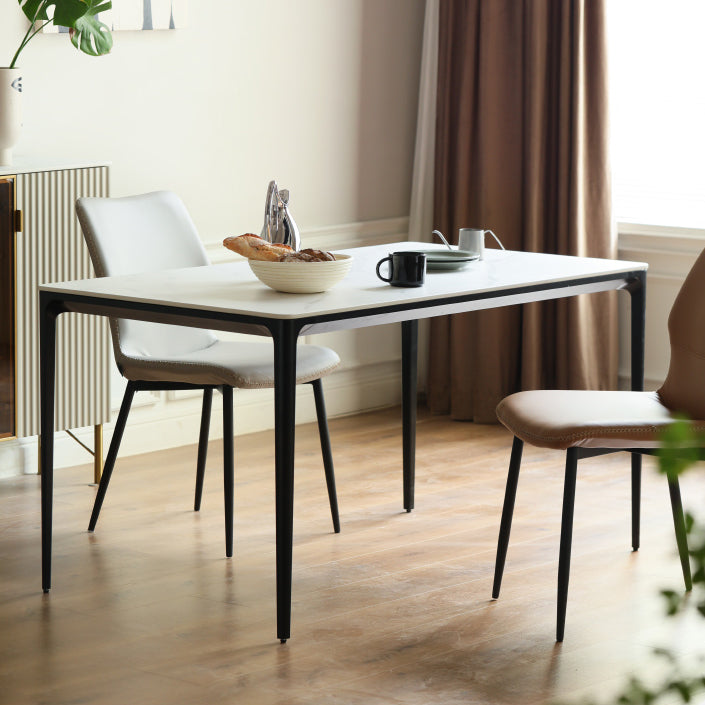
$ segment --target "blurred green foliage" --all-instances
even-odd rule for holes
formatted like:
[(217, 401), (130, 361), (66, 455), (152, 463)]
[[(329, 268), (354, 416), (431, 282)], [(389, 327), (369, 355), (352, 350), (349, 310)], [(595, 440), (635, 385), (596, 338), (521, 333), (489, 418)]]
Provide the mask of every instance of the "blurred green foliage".
[[(617, 705), (657, 705), (676, 702), (699, 704), (705, 703), (705, 670), (702, 653), (700, 666), (694, 674), (680, 664), (680, 655), (668, 649), (658, 648), (653, 652), (667, 663), (667, 673), (656, 685), (648, 685), (640, 678), (632, 677), (620, 693), (611, 702)], [(696, 610), (700, 617), (705, 618), (705, 525), (701, 519), (686, 511), (685, 524), (691, 565), (693, 589), (687, 594), (683, 588), (661, 590), (666, 616), (673, 616), (688, 610)], [(667, 429), (662, 438), (662, 447), (658, 450), (659, 471), (671, 479), (692, 468), (701, 458), (705, 459), (705, 435), (696, 431), (686, 418), (678, 418)], [(585, 705), (595, 705), (595, 701), (589, 700)], [(705, 627), (703, 645), (705, 650)]]

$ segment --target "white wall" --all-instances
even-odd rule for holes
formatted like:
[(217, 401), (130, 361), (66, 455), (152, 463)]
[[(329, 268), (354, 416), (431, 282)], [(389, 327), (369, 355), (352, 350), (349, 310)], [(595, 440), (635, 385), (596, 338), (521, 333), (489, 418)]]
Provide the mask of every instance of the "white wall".
[[(685, 278), (696, 259), (705, 246), (705, 230), (621, 224), (619, 228), (619, 259), (648, 262), (647, 285), (645, 363), (645, 389), (656, 390), (666, 378), (670, 357), (670, 348), (667, 330), (668, 316), (674, 300)], [(629, 296), (620, 294), (620, 380), (622, 388), (628, 388), (630, 376), (629, 349)]]
[[(226, 255), (220, 243), (225, 236), (260, 231), (267, 183), (272, 178), (291, 190), (291, 208), (306, 243), (329, 248), (406, 238), (415, 130), (424, 1), (415, 0), (189, 0), (187, 29), (172, 31), (114, 33), (114, 48), (110, 56), (95, 58), (76, 52), (65, 35), (37, 35), (19, 60), (24, 72), (24, 128), (16, 154), (74, 161), (110, 160), (113, 196), (170, 188), (183, 197), (214, 260)], [(328, 405), (335, 414), (397, 401), (399, 349), (395, 329), (370, 339), (367, 331), (326, 338), (345, 358), (344, 368), (326, 383)], [(145, 395), (132, 416), (123, 452), (137, 452), (178, 442), (196, 442), (198, 400), (176, 395)], [(0, 65), (7, 65), (27, 25), (16, 2), (0, 5)], [(271, 424), (271, 401), (262, 394), (244, 401), (252, 413), (240, 414), (239, 433)], [(85, 461), (84, 452), (60, 440), (57, 447), (58, 465)], [(0, 475), (14, 472), (18, 463), (7, 443), (0, 445)], [(304, 404), (300, 419), (310, 418), (310, 407)], [(114, 391), (116, 406), (121, 392), (119, 383)], [(33, 462), (25, 443), (23, 454)]]
[[(112, 55), (95, 59), (75, 51), (65, 35), (38, 35), (24, 52), (20, 62), (24, 70), (25, 125), (18, 151), (72, 157), (81, 161), (97, 157), (113, 161), (113, 195), (170, 187), (184, 196), (206, 242), (221, 241), (224, 234), (259, 229), (266, 183), (272, 178), (291, 188), (295, 216), (302, 226), (312, 227), (408, 215), (423, 10), (423, 0), (190, 0), (186, 30), (115, 33)], [(0, 10), (0, 46), (8, 61), (26, 23), (16, 3), (8, 2)]]

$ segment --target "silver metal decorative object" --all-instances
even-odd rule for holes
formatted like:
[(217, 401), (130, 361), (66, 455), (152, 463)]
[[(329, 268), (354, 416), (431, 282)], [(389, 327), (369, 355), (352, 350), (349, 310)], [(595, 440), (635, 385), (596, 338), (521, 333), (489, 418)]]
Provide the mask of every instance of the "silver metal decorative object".
[(285, 189), (279, 190), (276, 181), (272, 180), (268, 187), (265, 205), (264, 225), (261, 234), (261, 238), (268, 242), (286, 244), (298, 252), (301, 244), (299, 230), (288, 208), (289, 198), (289, 191)]

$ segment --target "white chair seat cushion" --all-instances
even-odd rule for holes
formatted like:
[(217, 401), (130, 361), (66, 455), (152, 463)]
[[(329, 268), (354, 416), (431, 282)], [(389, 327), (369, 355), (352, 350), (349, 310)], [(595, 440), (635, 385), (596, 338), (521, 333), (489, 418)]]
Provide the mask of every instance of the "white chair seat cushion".
[[(219, 340), (207, 348), (172, 356), (164, 356), (159, 359), (145, 356), (120, 356), (120, 365), (123, 376), (132, 381), (173, 382), (200, 385), (227, 385), (237, 388), (272, 388), (274, 384), (273, 347), (272, 342), (231, 342)], [(302, 344), (297, 347), (297, 384), (309, 382), (328, 374), (340, 364), (340, 358), (332, 349), (314, 345)]]
[[(659, 446), (661, 433), (674, 419), (672, 413), (662, 404), (657, 392), (557, 390), (537, 390), (512, 394), (501, 401), (497, 408), (498, 419), (516, 436), (528, 443), (540, 447), (562, 449), (573, 447), (598, 448), (651, 448)], [(705, 429), (705, 421), (693, 421), (694, 429), (701, 431)]]

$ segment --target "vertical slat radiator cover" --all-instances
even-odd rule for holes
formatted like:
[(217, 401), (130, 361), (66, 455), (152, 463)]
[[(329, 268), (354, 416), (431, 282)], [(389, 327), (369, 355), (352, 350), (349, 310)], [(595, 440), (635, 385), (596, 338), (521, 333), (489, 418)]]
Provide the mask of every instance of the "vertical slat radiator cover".
[[(16, 235), (17, 289), (17, 437), (39, 435), (39, 383), (38, 284), (79, 279), (95, 276), (75, 213), (75, 199), (82, 196), (107, 196), (109, 191), (107, 166), (26, 173), (17, 175), (17, 207), (23, 210), (25, 231)], [(60, 430), (106, 423), (110, 418), (109, 380), (110, 348), (106, 318), (68, 313), (60, 315), (57, 330), (57, 350), (55, 428)]]

